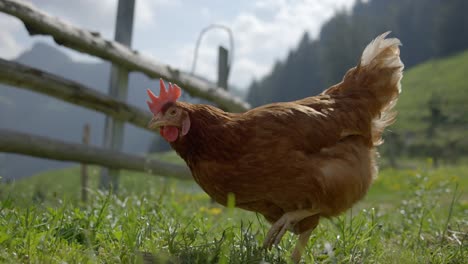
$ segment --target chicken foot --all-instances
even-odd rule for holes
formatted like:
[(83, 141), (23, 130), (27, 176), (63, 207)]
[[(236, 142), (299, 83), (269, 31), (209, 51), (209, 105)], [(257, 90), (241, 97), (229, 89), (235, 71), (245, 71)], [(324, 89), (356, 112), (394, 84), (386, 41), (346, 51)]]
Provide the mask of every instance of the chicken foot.
[(271, 249), (273, 245), (278, 245), (281, 239), (287, 230), (292, 228), (295, 224), (304, 219), (311, 216), (316, 215), (319, 211), (303, 210), (296, 211), (290, 212), (284, 214), (280, 219), (273, 224), (266, 236), (263, 246), (268, 249)]

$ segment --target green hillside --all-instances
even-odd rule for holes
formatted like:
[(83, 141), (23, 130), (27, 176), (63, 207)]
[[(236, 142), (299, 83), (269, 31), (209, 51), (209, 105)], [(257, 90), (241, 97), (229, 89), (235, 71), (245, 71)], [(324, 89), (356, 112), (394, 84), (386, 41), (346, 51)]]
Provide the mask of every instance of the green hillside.
[(404, 73), (404, 77), (402, 83), (402, 93), (398, 103), (399, 118), (394, 126), (400, 130), (408, 130), (418, 132), (422, 132), (427, 128), (431, 114), (429, 106), (431, 102), (438, 105), (443, 115), (447, 117), (450, 124), (465, 124), (465, 129), (468, 122), (468, 50), (460, 54), (446, 58), (437, 60), (432, 60), (412, 68)]
[(397, 106), (398, 114), (397, 122), (392, 126), (386, 136), (388, 145), (392, 144), (397, 147), (396, 156), (405, 155), (416, 157), (431, 157), (435, 159), (442, 159), (448, 161), (455, 161), (468, 155), (468, 103), (468, 51), (446, 58), (429, 61), (405, 71), (402, 83), (402, 93)]

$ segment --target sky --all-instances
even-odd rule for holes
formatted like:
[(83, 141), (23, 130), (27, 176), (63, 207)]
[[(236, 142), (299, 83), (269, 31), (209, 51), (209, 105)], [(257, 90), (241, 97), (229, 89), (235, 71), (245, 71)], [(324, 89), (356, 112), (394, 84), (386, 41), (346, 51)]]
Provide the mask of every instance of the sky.
[[(132, 48), (160, 63), (168, 64), (185, 71), (191, 72), (195, 45), (201, 30), (212, 24), (221, 24), (231, 29), (234, 39), (234, 54), (229, 83), (242, 89), (247, 88), (254, 78), (259, 79), (269, 72), (275, 61), (285, 58), (290, 49), (295, 47), (306, 30), (312, 38), (317, 37), (321, 26), (338, 10), (350, 8), (355, 0), (239, 0), (235, 1), (205, 0), (136, 0), (135, 16), (133, 32)], [(85, 0), (75, 1), (53, 0), (29, 0), (38, 8), (82, 28), (99, 32), (107, 39), (113, 39), (117, 4), (118, 0)], [(53, 44), (52, 38), (39, 36), (30, 37), (21, 22), (16, 18), (0, 13), (0, 58), (12, 59), (31, 47), (36, 40)], [(201, 43), (195, 73), (216, 81), (218, 45), (222, 45), (229, 48), (228, 34), (224, 30), (216, 29), (206, 33)], [(79, 61), (95, 61), (95, 58), (72, 51), (66, 48), (60, 48)]]

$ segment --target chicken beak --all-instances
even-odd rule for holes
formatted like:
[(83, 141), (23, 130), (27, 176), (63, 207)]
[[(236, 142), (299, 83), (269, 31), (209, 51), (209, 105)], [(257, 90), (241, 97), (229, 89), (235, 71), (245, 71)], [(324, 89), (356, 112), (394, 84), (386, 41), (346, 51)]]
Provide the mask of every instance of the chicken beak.
[(161, 120), (161, 114), (160, 114), (153, 116), (153, 117), (148, 124), (148, 128), (154, 130), (162, 126), (164, 126), (165, 122), (166, 121)]

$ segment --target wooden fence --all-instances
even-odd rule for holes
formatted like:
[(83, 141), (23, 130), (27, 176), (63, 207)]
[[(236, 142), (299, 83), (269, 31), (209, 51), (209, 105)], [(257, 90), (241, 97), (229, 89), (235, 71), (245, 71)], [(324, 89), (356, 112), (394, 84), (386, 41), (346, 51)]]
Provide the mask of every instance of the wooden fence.
[[(78, 28), (55, 17), (50, 16), (31, 4), (20, 0), (0, 0), (0, 11), (16, 17), (22, 21), (30, 35), (35, 35), (39, 34), (52, 36), (56, 43), (106, 60), (127, 70), (141, 72), (152, 78), (161, 78), (179, 84), (189, 95), (212, 101), (224, 110), (234, 112), (241, 112), (249, 109), (249, 105), (240, 99), (229, 94), (226, 90), (182, 72), (167, 65), (153, 61), (140, 55), (135, 51), (117, 42), (102, 38), (99, 33), (92, 32)], [(157, 175), (173, 177), (181, 179), (192, 179), (189, 170), (184, 166), (171, 164), (154, 159), (127, 154), (118, 151), (80, 144), (65, 142), (35, 135), (0, 129), (0, 152), (15, 153), (51, 159), (100, 165), (112, 169), (122, 169), (143, 171)], [(20, 88), (51, 96), (61, 100), (97, 111), (121, 121), (130, 123), (141, 128), (146, 129), (151, 116), (149, 112), (130, 105), (118, 99), (99, 92), (79, 83), (27, 66), (14, 62), (0, 59), (0, 82)]]

